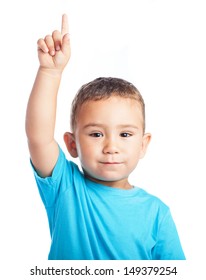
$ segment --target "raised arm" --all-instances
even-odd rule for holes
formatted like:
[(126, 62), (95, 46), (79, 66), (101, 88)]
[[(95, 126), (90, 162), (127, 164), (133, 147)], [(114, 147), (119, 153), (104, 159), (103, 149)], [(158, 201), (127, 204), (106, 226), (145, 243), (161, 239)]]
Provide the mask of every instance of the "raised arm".
[(59, 152), (58, 146), (54, 138), (55, 123), (56, 115), (57, 96), (63, 70), (70, 58), (71, 51), (70, 50), (70, 42), (68, 32), (68, 24), (67, 15), (62, 15), (62, 23), (61, 32), (56, 30), (51, 35), (47, 35), (44, 39), (39, 39), (37, 43), (38, 47), (38, 56), (40, 65), (37, 74), (29, 99), (27, 108), (26, 119), (26, 132), (28, 140), (28, 145), (32, 162), (40, 176), (45, 177), (50, 176), (57, 160)]

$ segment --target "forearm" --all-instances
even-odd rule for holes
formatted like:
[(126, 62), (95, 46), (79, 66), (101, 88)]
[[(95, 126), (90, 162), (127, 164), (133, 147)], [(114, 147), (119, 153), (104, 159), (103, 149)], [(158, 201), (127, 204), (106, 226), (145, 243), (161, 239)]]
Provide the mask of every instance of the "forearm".
[(44, 69), (40, 67), (37, 74), (32, 90), (28, 103), (26, 117), (26, 131), (29, 142), (38, 145), (45, 145), (51, 143), (54, 139), (54, 135), (56, 115), (57, 97), (59, 87), (61, 79), (61, 72), (53, 70)]

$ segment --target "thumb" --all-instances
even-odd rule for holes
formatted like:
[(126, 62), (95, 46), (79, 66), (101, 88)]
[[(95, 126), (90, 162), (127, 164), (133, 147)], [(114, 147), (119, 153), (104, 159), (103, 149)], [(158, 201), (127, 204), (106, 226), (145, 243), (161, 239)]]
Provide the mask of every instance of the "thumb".
[(70, 44), (70, 38), (69, 33), (67, 33), (63, 36), (62, 41), (62, 48), (61, 48), (63, 53), (69, 56), (70, 56), (71, 49)]

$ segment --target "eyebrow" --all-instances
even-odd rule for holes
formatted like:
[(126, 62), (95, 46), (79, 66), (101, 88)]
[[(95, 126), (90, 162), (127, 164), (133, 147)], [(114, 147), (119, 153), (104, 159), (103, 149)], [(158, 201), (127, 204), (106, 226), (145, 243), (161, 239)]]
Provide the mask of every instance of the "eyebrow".
[[(106, 125), (99, 123), (88, 123), (90, 124), (86, 124), (83, 128), (84, 129), (92, 127), (96, 127), (105, 128)], [(119, 128), (132, 128), (138, 130), (139, 128), (139, 127), (133, 124), (123, 124), (116, 126)]]

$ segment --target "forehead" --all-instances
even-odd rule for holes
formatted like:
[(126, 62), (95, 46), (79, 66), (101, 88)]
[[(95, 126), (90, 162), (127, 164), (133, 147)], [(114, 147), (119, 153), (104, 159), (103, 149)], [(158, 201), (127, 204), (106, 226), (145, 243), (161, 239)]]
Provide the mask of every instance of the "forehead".
[(76, 118), (76, 122), (77, 126), (84, 126), (91, 122), (100, 123), (106, 125), (113, 125), (113, 126), (122, 124), (126, 124), (137, 125), (139, 126), (143, 124), (143, 116), (141, 104), (135, 99), (114, 96), (109, 98), (96, 101), (92, 100), (85, 102), (78, 110)]

